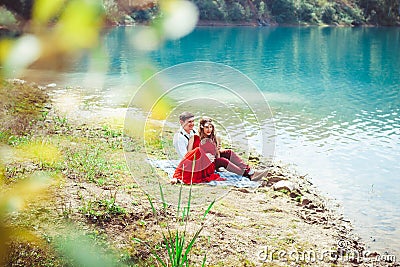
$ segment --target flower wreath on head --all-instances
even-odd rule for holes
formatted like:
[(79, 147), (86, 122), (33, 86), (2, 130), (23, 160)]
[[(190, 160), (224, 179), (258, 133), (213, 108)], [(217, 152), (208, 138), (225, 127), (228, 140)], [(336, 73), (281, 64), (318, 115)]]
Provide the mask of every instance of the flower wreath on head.
[(204, 125), (201, 125), (200, 123), (200, 128), (205, 128), (203, 127), (207, 126), (211, 124), (213, 127), (212, 120), (213, 119), (209, 119), (205, 120), (205, 121)]

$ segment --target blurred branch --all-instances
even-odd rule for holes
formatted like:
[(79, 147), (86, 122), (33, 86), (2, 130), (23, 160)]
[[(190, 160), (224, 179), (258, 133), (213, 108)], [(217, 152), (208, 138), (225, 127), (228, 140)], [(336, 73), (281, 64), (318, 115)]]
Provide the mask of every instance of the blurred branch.
[(34, 63), (38, 66), (48, 66), (62, 68), (68, 63), (68, 59), (72, 55), (85, 49), (89, 49), (98, 45), (101, 30), (103, 27), (105, 19), (105, 11), (101, 0), (38, 0), (34, 1), (16, 1), (14, 4), (9, 1), (2, 3), (19, 15), (24, 19), (30, 19), (23, 29), (24, 33), (21, 37), (12, 39), (8, 38), (0, 41), (0, 63), (1, 67), (0, 78), (17, 77), (28, 67)]
[(2, 0), (0, 3), (1, 6), (3, 6), (14, 13), (17, 16), (19, 20), (24, 21), (28, 21), (31, 19), (32, 15), (32, 10), (34, 2), (34, 0)]

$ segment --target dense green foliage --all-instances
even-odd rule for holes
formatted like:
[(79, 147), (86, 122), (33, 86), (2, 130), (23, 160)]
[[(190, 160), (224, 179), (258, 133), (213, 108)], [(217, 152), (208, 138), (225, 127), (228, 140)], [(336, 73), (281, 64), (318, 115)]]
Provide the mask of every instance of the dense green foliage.
[[(374, 25), (389, 26), (400, 25), (400, 0), (350, 0), (352, 1), (338, 0), (329, 1), (325, 0), (273, 0), (269, 1), (263, 0), (191, 0), (199, 7), (200, 21), (208, 21), (228, 23), (257, 23), (261, 25), (288, 24), (304, 24), (317, 25), (321, 24), (338, 25)], [(152, 7), (144, 10), (132, 10), (130, 16), (137, 22), (141, 22), (150, 20), (156, 16), (157, 8)]]
[(278, 24), (321, 24), (360, 25), (364, 24), (383, 25), (399, 25), (400, 21), (400, 1), (396, 0), (360, 0), (352, 1), (336, 0), (332, 1), (320, 0), (273, 0), (269, 1), (263, 0), (240, 0), (236, 1), (226, 0), (192, 0), (199, 7), (201, 20), (212, 21), (214, 20), (227, 22), (244, 21), (253, 21), (263, 25)]
[[(400, 0), (334, 0), (330, 1), (324, 0), (239, 0), (235, 1), (231, 0), (190, 0), (196, 4), (199, 9), (200, 21), (206, 22), (225, 23), (252, 23), (266, 26), (267, 25), (285, 24), (316, 25), (326, 24), (331, 25), (351, 25), (355, 26), (364, 25), (397, 26), (400, 25)], [(133, 8), (129, 10), (124, 9), (129, 15), (133, 22), (141, 23), (150, 21), (158, 15), (159, 10), (156, 5), (148, 8)], [(110, 0), (107, 2), (112, 2), (115, 0)]]
[[(329, 0), (237, 0), (191, 0), (199, 7), (200, 20), (227, 23), (257, 23), (261, 25), (286, 24), (309, 24), (316, 25), (320, 24), (339, 25), (378, 25), (387, 26), (400, 25), (400, 0)], [(155, 18), (159, 13), (159, 8), (156, 4), (140, 6), (131, 6), (124, 4), (124, 1), (110, 0), (103, 0), (109, 23), (125, 24), (128, 23), (143, 23), (148, 22)], [(20, 19), (29, 19), (31, 6), (34, 0), (18, 0), (14, 1), (3, 1), (0, 5), (11, 11)]]

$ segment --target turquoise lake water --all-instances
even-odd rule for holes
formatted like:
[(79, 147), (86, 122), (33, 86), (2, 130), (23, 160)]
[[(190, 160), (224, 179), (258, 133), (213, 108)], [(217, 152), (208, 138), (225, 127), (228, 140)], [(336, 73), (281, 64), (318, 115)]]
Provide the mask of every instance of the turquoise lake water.
[[(275, 159), (294, 164), (299, 173), (306, 174), (321, 191), (338, 202), (345, 216), (351, 220), (357, 232), (372, 249), (395, 254), (400, 258), (400, 194), (400, 44), (400, 28), (348, 28), (314, 27), (306, 28), (288, 27), (266, 28), (240, 27), (199, 27), (189, 35), (179, 40), (167, 42), (162, 48), (149, 54), (152, 62), (159, 70), (181, 63), (193, 61), (210, 61), (228, 65), (248, 76), (261, 90), (272, 110), (276, 131)], [(88, 76), (89, 61), (84, 59), (76, 63), (71, 71), (63, 74), (64, 84), (85, 87), (84, 81), (92, 87), (92, 98), (105, 106), (113, 106), (113, 99), (122, 95), (126, 106), (130, 99), (133, 87), (138, 85), (137, 65), (142, 61), (143, 55), (131, 47), (131, 37), (138, 28), (114, 28), (105, 34), (104, 44), (109, 55), (109, 67), (105, 78), (97, 80), (95, 76)], [(243, 131), (243, 125), (230, 125), (228, 131), (239, 134)], [(221, 122), (225, 117), (220, 113)]]

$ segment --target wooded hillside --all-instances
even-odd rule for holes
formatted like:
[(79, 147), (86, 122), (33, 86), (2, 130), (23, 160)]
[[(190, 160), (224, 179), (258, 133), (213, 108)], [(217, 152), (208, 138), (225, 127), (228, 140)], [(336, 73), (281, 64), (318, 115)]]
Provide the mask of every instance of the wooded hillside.
[[(365, 25), (388, 26), (400, 26), (400, 0), (190, 0), (199, 7), (200, 23), (221, 24), (250, 24), (263, 26), (274, 25), (319, 25), (323, 24), (334, 25), (351, 25), (356, 26)], [(159, 0), (102, 0), (109, 23), (116, 24), (147, 23), (159, 15)], [(35, 0), (0, 0), (0, 8), (12, 12), (18, 20), (29, 20), (31, 16), (31, 10)], [(6, 19), (3, 11), (1, 23)]]
[(400, 17), (400, 1), (396, 0), (335, 0), (331, 1), (325, 0), (239, 0), (235, 1), (229, 0), (194, 0), (200, 11), (200, 20), (246, 21), (255, 21), (260, 24), (264, 25), (275, 24), (305, 24), (354, 25), (356, 26), (365, 24), (380, 25), (399, 25)]
[[(294, 25), (318, 25), (322, 24), (335, 25), (350, 25), (357, 26), (361, 25), (400, 26), (400, 0), (290, 0), (190, 0), (196, 4), (199, 9), (201, 22), (217, 22), (238, 24), (245, 23), (251, 23), (262, 26), (275, 25), (283, 25), (287, 24)], [(140, 6), (132, 8), (128, 13), (135, 21), (141, 22), (148, 20), (155, 16), (157, 12), (157, 3), (154, 2), (150, 7), (144, 8)], [(115, 0), (110, 0), (107, 2), (112, 2)]]

